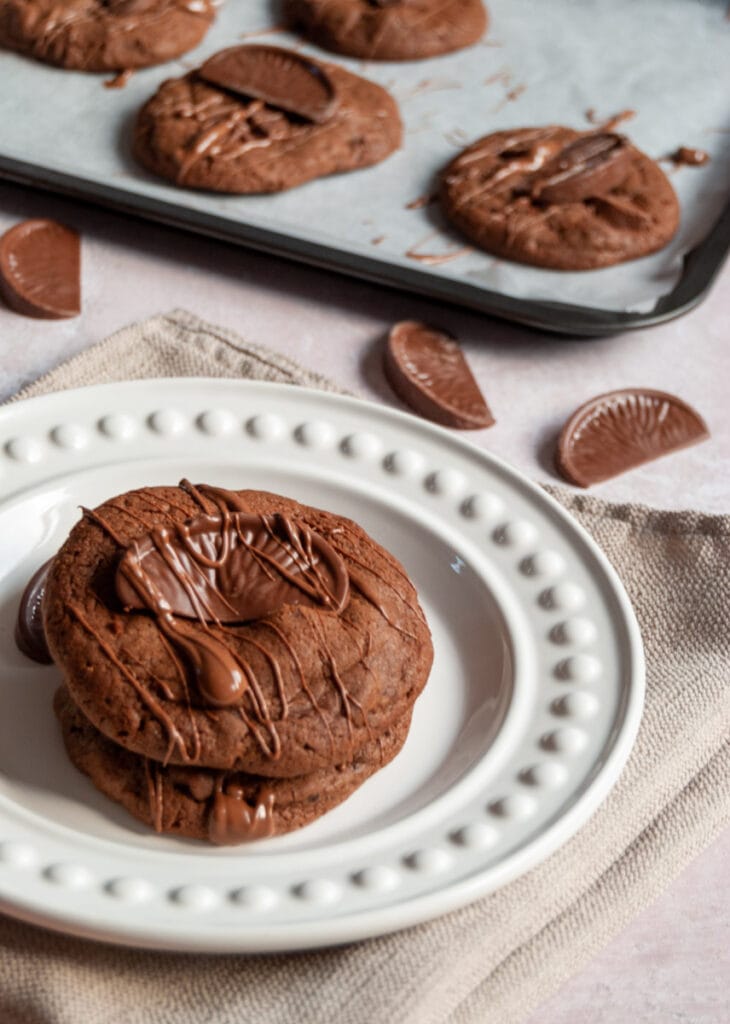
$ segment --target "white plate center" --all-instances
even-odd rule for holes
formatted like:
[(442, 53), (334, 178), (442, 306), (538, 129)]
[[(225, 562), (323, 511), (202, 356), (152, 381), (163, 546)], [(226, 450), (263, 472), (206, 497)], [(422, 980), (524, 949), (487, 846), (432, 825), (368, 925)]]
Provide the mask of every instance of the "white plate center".
[(50, 704), (61, 675), (55, 667), (37, 667), (14, 648), (13, 629), (22, 589), (35, 568), (54, 554), (79, 516), (78, 505), (92, 506), (118, 493), (139, 486), (177, 482), (182, 475), (227, 487), (252, 487), (273, 490), (354, 518), (404, 564), (417, 588), (432, 631), (436, 655), (429, 683), (416, 707), (411, 732), (401, 755), (340, 807), (311, 826), (292, 835), (247, 848), (247, 854), (310, 848), (372, 833), (430, 806), (483, 761), (507, 717), (515, 683), (510, 631), (481, 569), (475, 570), (463, 545), (445, 526), (436, 526), (418, 506), (395, 498), (384, 486), (359, 489), (308, 468), (304, 475), (295, 467), (165, 462), (136, 462), (64, 476), (0, 507), (0, 648), (5, 669), (0, 680), (0, 795), (17, 810), (40, 816), (47, 826), (69, 828), (89, 836), (160, 850), (209, 853), (213, 856), (236, 856), (236, 851), (209, 850), (203, 845), (153, 835), (95, 789), (67, 760)]

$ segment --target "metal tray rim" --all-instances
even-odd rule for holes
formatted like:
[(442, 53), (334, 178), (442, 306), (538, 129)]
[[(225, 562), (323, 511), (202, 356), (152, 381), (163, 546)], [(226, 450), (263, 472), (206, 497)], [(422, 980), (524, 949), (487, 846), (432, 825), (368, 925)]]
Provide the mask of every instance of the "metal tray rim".
[(556, 302), (518, 298), (453, 279), (436, 277), (420, 270), (322, 242), (296, 236), (259, 223), (235, 221), (157, 198), (153, 199), (127, 189), (97, 182), (58, 169), (44, 168), (13, 157), (0, 155), (0, 178), (49, 190), (172, 226), (390, 287), (409, 291), (544, 331), (580, 337), (597, 337), (657, 325), (687, 313), (702, 301), (721, 269), (730, 248), (730, 201), (706, 237), (683, 257), (683, 266), (677, 283), (646, 312), (627, 312)]

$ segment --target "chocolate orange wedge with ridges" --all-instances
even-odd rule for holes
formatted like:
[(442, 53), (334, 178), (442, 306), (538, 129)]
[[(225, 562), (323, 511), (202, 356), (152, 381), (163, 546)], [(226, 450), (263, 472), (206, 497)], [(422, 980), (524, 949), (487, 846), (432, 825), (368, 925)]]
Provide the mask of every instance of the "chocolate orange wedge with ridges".
[(404, 402), (424, 417), (445, 426), (460, 429), (479, 429), (491, 426), (495, 421), (457, 341), (445, 331), (414, 321), (404, 321), (395, 325), (390, 332), (385, 353), (384, 366), (386, 376), (393, 389)]
[(556, 462), (558, 471), (568, 481), (582, 487), (589, 487), (667, 454), (697, 443), (709, 437), (708, 428), (699, 414), (678, 397), (661, 391), (646, 389), (622, 389), (598, 396), (580, 407), (566, 423), (559, 437)]
[(77, 316), (80, 312), (80, 240), (77, 232), (55, 221), (44, 219), (32, 219), (17, 224), (0, 238), (0, 291), (8, 306), (23, 315), (44, 319), (61, 319)]
[(267, 45), (246, 45), (228, 48), (212, 56), (195, 73), (206, 82), (243, 96), (261, 100), (270, 105), (318, 124), (324, 123), (332, 116), (338, 100), (334, 85), (320, 64), (294, 52)]

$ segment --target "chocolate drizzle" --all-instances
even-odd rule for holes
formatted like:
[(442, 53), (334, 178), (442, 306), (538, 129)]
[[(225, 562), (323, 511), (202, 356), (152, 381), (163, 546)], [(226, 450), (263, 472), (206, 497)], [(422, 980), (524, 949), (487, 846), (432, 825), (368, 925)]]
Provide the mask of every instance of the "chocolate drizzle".
[(477, 429), (492, 426), (494, 420), (457, 340), (445, 331), (414, 321), (401, 321), (390, 330), (384, 357), (384, 367), (387, 379), (395, 391), (407, 405), (426, 418), (450, 427), (461, 429)]
[(609, 192), (625, 180), (630, 162), (630, 150), (624, 137), (612, 133), (598, 132), (580, 137), (568, 145), (542, 168), (541, 172), (533, 177), (531, 188), (532, 198), (548, 203), (561, 203), (578, 202), (593, 197), (599, 197)]
[[(356, 557), (352, 552), (333, 542), (333, 545), (340, 554), (350, 562), (369, 572), (397, 596), (400, 600), (422, 623), (426, 624), (425, 615), (418, 604), (407, 600), (386, 578), (373, 567), (367, 565)], [(372, 600), (372, 594), (368, 594), (369, 586), (364, 591), (360, 585), (363, 581), (363, 577), (358, 573), (355, 581), (351, 574), (351, 581), (364, 596), (388, 622), (392, 626), (397, 625), (386, 618), (383, 608)], [(407, 575), (391, 563), (390, 568), (395, 570), (406, 586), (409, 582)]]
[(250, 689), (251, 675), (245, 662), (238, 658), (233, 651), (212, 632), (196, 631), (177, 621), (171, 616), (158, 614), (158, 626), (177, 653), (182, 656), (185, 663), (191, 671), (197, 693), (205, 703), (214, 707), (224, 707), (238, 703), (245, 691)]
[[(235, 845), (271, 836), (275, 830), (274, 816), (275, 796), (273, 790), (264, 785), (259, 788), (253, 805), (246, 798), (245, 789), (232, 781), (227, 781), (227, 773), (218, 773), (214, 779), (204, 771), (196, 775), (193, 769), (181, 769), (186, 773), (183, 777), (172, 776), (178, 784), (182, 783), (194, 799), (209, 804), (208, 817), (208, 837), (215, 845)], [(165, 788), (164, 769), (156, 762), (144, 757), (144, 769), (150, 820), (156, 832), (161, 833), (166, 829), (164, 796)]]
[(670, 156), (671, 161), (677, 166), (691, 166), (693, 167), (706, 165), (710, 160), (710, 156), (706, 151), (692, 147), (680, 146)]
[(463, 178), (471, 184), (459, 198), (459, 206), (494, 192), (512, 189), (518, 184), (524, 192), (528, 176), (542, 168), (563, 146), (553, 128), (541, 128), (502, 139), (498, 144), (491, 136), (477, 143), (451, 163), (449, 178)]
[[(299, 678), (301, 688), (313, 709), (320, 719), (328, 736), (330, 750), (334, 750), (334, 739), (330, 725), (312, 690), (308, 683), (300, 660), (292, 646), (280, 628), (270, 621), (264, 620), (259, 624), (275, 634), (291, 658), (293, 662)], [(286, 717), (287, 704), (283, 699), (282, 704), (282, 718)], [(347, 622), (343, 617), (343, 623)]]
[(379, 599), (370, 583), (362, 572), (351, 567), (349, 571), (351, 585), (355, 587), (362, 596), (375, 608), (388, 624), (398, 632), (407, 637), (414, 640), (416, 639), (415, 635), (410, 631), (405, 629), (390, 617), (385, 607)]
[(71, 614), (87, 633), (92, 636), (100, 648), (112, 664), (116, 667), (132, 686), (144, 704), (150, 711), (166, 732), (168, 737), (168, 747), (164, 759), (164, 763), (168, 762), (176, 747), (182, 760), (186, 763), (192, 759), (188, 752), (183, 738), (171, 718), (165, 711), (158, 700), (142, 685), (136, 676), (124, 663), (96, 629), (91, 624), (85, 614), (75, 605), (69, 604), (68, 609)]
[(115, 74), (111, 79), (105, 80), (104, 87), (108, 89), (124, 89), (131, 79), (134, 73), (133, 69), (125, 69)]
[(289, 140), (305, 129), (303, 125), (293, 125), (284, 112), (268, 108), (263, 100), (246, 100), (231, 96), (201, 81), (191, 81), (191, 99), (182, 101), (160, 101), (159, 110), (161, 116), (189, 119), (196, 125), (197, 130), (191, 141), (179, 150), (176, 180), (180, 185), (186, 183), (194, 167), (207, 157), (214, 157), (218, 160), (234, 161), (250, 150), (265, 149), (274, 143)]
[[(325, 135), (341, 125), (340, 98), (336, 77), (329, 73), (327, 66), (291, 51), (264, 45), (231, 47), (214, 55), (200, 68), (181, 79), (165, 83), (151, 103), (155, 119), (183, 119), (192, 131), (175, 152), (176, 171), (175, 180), (180, 184), (188, 184), (200, 162), (234, 163), (252, 151), (257, 151), (257, 165), (265, 164), (268, 159), (280, 159), (283, 153), (294, 151), (315, 132)], [(260, 152), (273, 145), (276, 151), (270, 156)]]
[(363, 706), (348, 690), (339, 673), (337, 664), (320, 624), (313, 620), (311, 624), (321, 650), (325, 657), (333, 685), (339, 697), (342, 714), (345, 719), (350, 740), (350, 754), (355, 753), (352, 746), (353, 732), (353, 708), (360, 712), (362, 724), (370, 735), (369, 724)]
[(145, 757), (144, 764), (145, 776), (151, 820), (156, 832), (161, 833), (164, 819), (164, 797), (163, 780), (159, 764)]
[(490, 137), (477, 144), (451, 163), (450, 176), (463, 176), (473, 184), (465, 189), (458, 202), (462, 205), (498, 192), (510, 191), (516, 196), (527, 195), (535, 202), (554, 204), (577, 202), (607, 194), (625, 179), (630, 163), (630, 148), (624, 137), (605, 131), (585, 133), (566, 143), (561, 129), (545, 128), (523, 133), (499, 142)]
[(430, 233), (427, 237), (414, 245), (405, 251), (404, 255), (408, 258), (426, 265), (433, 266), (441, 265), (461, 257), (471, 252), (472, 248), (468, 246), (451, 249), (441, 253), (425, 252), (420, 251), (420, 247), (424, 242), (433, 237), (437, 233)]
[(327, 542), (308, 527), (279, 514), (263, 516), (228, 511), (222, 516), (199, 516), (175, 527), (159, 527), (140, 540), (135, 540), (118, 563), (116, 590), (126, 610), (149, 610), (217, 624), (240, 623), (270, 615), (286, 604), (317, 606), (340, 613), (349, 597), (346, 567)]

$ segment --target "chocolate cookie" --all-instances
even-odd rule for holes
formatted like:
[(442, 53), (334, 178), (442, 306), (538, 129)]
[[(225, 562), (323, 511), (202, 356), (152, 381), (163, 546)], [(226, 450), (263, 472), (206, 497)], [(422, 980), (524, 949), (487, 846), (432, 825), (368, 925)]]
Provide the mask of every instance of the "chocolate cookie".
[(317, 177), (368, 166), (383, 160), (401, 144), (402, 128), (396, 103), (383, 88), (331, 64), (325, 64), (276, 47), (245, 46), (223, 51), (190, 75), (165, 81), (140, 111), (135, 128), (134, 155), (149, 170), (182, 186), (238, 194), (276, 192), (294, 187)]
[(340, 764), (407, 714), (427, 680), (432, 658), (430, 634), (413, 587), (400, 564), (352, 521), (267, 492), (233, 492), (187, 484), (131, 491), (85, 513), (50, 566), (42, 605), (47, 644), (75, 701), (97, 729), (129, 750), (163, 762), (198, 765), (287, 778)]
[(323, 48), (346, 55), (375, 60), (416, 60), (450, 52), (472, 45), (480, 39), (487, 27), (487, 14), (481, 0), (285, 0), (284, 10), (288, 23)]
[(290, 832), (310, 823), (348, 798), (366, 779), (390, 762), (403, 747), (410, 723), (410, 711), (379, 738), (366, 744), (348, 763), (289, 779), (268, 779), (240, 772), (227, 773), (203, 768), (160, 765), (114, 744), (95, 729), (73, 702), (65, 686), (57, 691), (54, 704), (70, 759), (102, 793), (126, 808), (134, 817), (160, 832), (231, 845)]
[(446, 331), (415, 321), (401, 321), (393, 326), (389, 334), (384, 357), (384, 370), (391, 387), (407, 405), (426, 418), (455, 429), (480, 429), (492, 426), (495, 421), (476, 380), (456, 339)]
[(476, 244), (490, 253), (517, 261), (555, 269), (574, 270), (599, 268), (643, 256), (662, 248), (675, 234), (679, 220), (679, 206), (674, 190), (659, 166), (622, 136), (606, 131), (581, 132), (553, 126), (496, 132), (479, 140), (450, 162), (441, 176), (440, 198), (445, 215)]
[(109, 71), (140, 68), (172, 60), (198, 45), (215, 18), (215, 3), (211, 0), (62, 0), (3, 0), (0, 4), (0, 46), (27, 54), (47, 63), (67, 68), (91, 71)]

